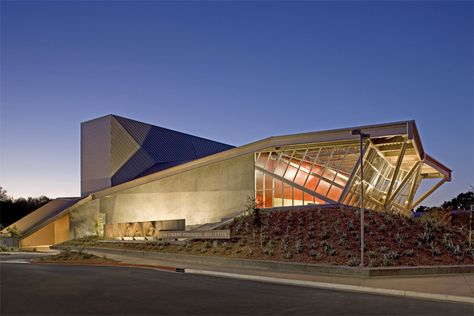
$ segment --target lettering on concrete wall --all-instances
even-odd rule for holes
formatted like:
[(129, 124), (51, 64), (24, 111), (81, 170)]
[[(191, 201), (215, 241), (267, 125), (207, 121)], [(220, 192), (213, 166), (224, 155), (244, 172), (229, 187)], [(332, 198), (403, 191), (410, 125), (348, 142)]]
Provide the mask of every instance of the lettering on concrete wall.
[(230, 230), (205, 230), (201, 231), (159, 231), (159, 238), (172, 238), (170, 239), (179, 238), (202, 239), (230, 239)]
[(160, 238), (158, 234), (160, 230), (169, 230), (184, 231), (185, 227), (185, 219), (178, 219), (174, 220), (163, 220), (140, 222), (131, 222), (123, 223), (105, 224), (105, 238), (112, 239), (149, 239)]

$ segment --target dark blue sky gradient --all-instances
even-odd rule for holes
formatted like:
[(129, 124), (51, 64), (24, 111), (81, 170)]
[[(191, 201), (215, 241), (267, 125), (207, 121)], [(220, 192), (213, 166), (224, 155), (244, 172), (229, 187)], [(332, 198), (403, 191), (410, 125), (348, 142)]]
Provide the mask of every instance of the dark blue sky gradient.
[(235, 145), (242, 145), (268, 136), (412, 119), (417, 121), (425, 150), (454, 170), (454, 181), (436, 192), (427, 204), (438, 203), (468, 189), (474, 178), (473, 83), (473, 5), (471, 1), (441, 1), (265, 2), (233, 1), (229, 2), (87, 1), (1, 1), (1, 184), (14, 196), (47, 194), (52, 197), (78, 195), (80, 190), (80, 121), (112, 113)]

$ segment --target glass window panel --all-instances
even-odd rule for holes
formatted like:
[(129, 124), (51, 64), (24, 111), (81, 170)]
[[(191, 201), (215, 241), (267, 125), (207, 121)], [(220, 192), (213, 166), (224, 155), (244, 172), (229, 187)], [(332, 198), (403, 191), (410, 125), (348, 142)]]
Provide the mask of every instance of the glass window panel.
[(332, 181), (334, 178), (336, 174), (336, 172), (335, 171), (328, 168), (327, 168), (324, 170), (323, 177), (329, 180), (330, 181)]
[(291, 206), (292, 204), (292, 187), (289, 185), (285, 183), (284, 184), (284, 206)]
[(256, 190), (263, 190), (263, 172), (259, 171), (255, 171), (256, 186)]
[(287, 164), (288, 160), (287, 159), (283, 160), (284, 159), (280, 159), (277, 163), (274, 173), (280, 176), (284, 176), (283, 175), (287, 167), (288, 163)]
[(263, 191), (256, 191), (256, 201), (257, 207), (263, 207)]
[(315, 197), (315, 204), (326, 204), (326, 202), (320, 199)]
[(303, 192), (304, 204), (306, 205), (310, 204), (314, 204), (314, 196), (308, 194)]
[(264, 202), (264, 206), (265, 208), (272, 207), (272, 190), (265, 190)]
[(317, 175), (322, 175), (323, 171), (323, 168), (321, 166), (317, 165), (316, 165), (311, 169), (311, 173), (313, 173)]
[(339, 187), (332, 186), (331, 189), (330, 189), (327, 197), (332, 200), (334, 201), (338, 201), (342, 193), (342, 189), (338, 188)]
[(293, 161), (288, 167), (288, 168), (284, 176), (287, 179), (291, 181), (293, 181), (294, 177), (295, 177), (296, 173), (298, 170), (298, 164), (295, 164)]
[(330, 185), (329, 183), (323, 180), (321, 180), (316, 189), (316, 192), (321, 195), (325, 197), (328, 192)]
[(272, 177), (268, 175), (264, 175), (264, 189), (267, 190), (272, 190), (273, 186), (272, 181), (273, 183), (273, 177)]
[(260, 154), (257, 158), (256, 165), (263, 168), (264, 167), (266, 162), (268, 158), (268, 153), (260, 153)]
[(294, 205), (303, 205), (303, 193), (302, 191), (295, 188), (294, 189)]
[(277, 155), (274, 153), (272, 153), (268, 161), (267, 160), (267, 164), (265, 168), (265, 169), (271, 172), (274, 172), (276, 166), (278, 155)]
[(344, 186), (346, 185), (348, 180), (348, 176), (345, 175), (341, 173), (339, 173), (336, 175), (336, 179), (335, 177), (334, 182), (342, 186)]
[(280, 198), (281, 200), (282, 194), (282, 182), (278, 180), (275, 179), (274, 182), (274, 197), (276, 198)]
[(305, 187), (313, 191), (314, 191), (315, 187), (316, 187), (317, 183), (319, 180), (320, 179), (312, 175), (310, 175), (307, 182), (306, 183)]
[(297, 174), (294, 182), (298, 184), (299, 185), (303, 186), (307, 178), (308, 174), (308, 173), (304, 171), (301, 167)]

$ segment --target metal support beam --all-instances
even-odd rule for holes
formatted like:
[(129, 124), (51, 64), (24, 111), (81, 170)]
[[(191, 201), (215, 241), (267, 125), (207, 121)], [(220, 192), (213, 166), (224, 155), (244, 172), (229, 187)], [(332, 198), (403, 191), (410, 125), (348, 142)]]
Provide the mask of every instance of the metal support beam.
[(421, 172), (421, 165), (419, 165), (418, 170), (417, 170), (415, 175), (414, 178), (407, 201), (408, 201), (407, 205), (407, 209), (409, 212), (412, 208), (412, 206), (416, 191), (418, 187), (418, 185), (417, 185), (420, 180)]
[[(280, 176), (266, 170), (260, 167), (256, 166), (255, 165), (255, 169), (260, 171), (281, 181), (308, 194), (324, 201), (330, 204), (333, 204), (337, 202), (328, 198), (306, 188)], [(284, 198), (283, 195), (282, 198)]]
[(443, 184), (449, 180), (447, 178), (443, 178), (430, 189), (427, 191), (414, 202), (412, 208), (414, 208), (417, 206), (424, 200), (432, 193), (437, 189)]
[[(348, 180), (338, 201), (338, 203), (342, 203), (346, 197), (349, 192), (355, 177), (360, 168), (360, 164), (361, 162), (360, 155), (355, 165)], [(365, 159), (368, 152), (369, 144), (369, 142), (366, 142), (362, 153), (363, 159)]]
[(410, 170), (406, 176), (403, 179), (400, 184), (387, 201), (388, 201), (387, 206), (388, 208), (390, 205), (401, 190), (411, 177), (418, 167), (422, 162), (420, 161), (418, 161)]
[(402, 145), (400, 152), (391, 181), (386, 195), (386, 199), (383, 207), (387, 207), (391, 198), (392, 191), (394, 187), (396, 181), (398, 177), (399, 172), (404, 156), (407, 146), (407, 142), (406, 139)]

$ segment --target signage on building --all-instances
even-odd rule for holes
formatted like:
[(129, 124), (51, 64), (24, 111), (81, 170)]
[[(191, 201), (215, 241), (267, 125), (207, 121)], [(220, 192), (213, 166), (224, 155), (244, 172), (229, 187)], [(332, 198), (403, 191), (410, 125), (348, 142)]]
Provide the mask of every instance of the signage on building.
[(230, 230), (205, 230), (199, 231), (159, 231), (159, 238), (172, 238), (170, 239), (178, 238), (201, 239), (230, 239)]
[(158, 236), (160, 230), (180, 230), (184, 231), (185, 227), (185, 219), (177, 219), (173, 220), (161, 220), (141, 222), (132, 222), (108, 224), (105, 225), (105, 237), (108, 239), (139, 240), (160, 238)]

